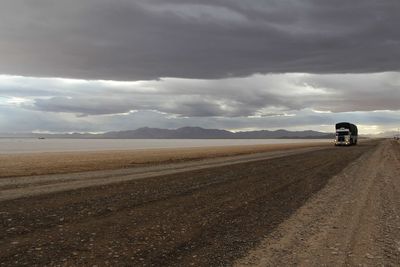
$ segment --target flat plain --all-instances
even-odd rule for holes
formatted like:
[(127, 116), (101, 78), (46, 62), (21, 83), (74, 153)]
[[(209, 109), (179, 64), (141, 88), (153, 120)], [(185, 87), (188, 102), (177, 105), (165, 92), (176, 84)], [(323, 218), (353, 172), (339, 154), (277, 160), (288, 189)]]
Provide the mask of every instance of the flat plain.
[[(232, 265), (281, 266), (286, 264), (305, 266), (370, 264), (375, 265), (395, 265), (399, 263), (400, 242), (400, 167), (400, 143), (388, 140), (373, 140), (351, 147), (333, 147), (325, 144), (299, 147), (259, 148), (248, 151), (234, 152), (209, 149), (203, 156), (188, 151), (191, 157), (174, 152), (157, 161), (141, 158), (105, 165), (90, 163), (90, 172), (81, 172), (81, 164), (67, 171), (68, 162), (64, 162), (65, 170), (55, 171), (54, 167), (42, 167), (41, 175), (33, 175), (30, 169), (24, 172), (16, 171), (11, 176), (3, 175), (1, 189), (0, 265), (5, 266), (94, 266), (228, 266)], [(143, 159), (139, 166), (123, 165)], [(105, 152), (103, 158), (115, 158)], [(61, 154), (61, 158), (72, 156)], [(155, 153), (158, 160), (161, 154)]]

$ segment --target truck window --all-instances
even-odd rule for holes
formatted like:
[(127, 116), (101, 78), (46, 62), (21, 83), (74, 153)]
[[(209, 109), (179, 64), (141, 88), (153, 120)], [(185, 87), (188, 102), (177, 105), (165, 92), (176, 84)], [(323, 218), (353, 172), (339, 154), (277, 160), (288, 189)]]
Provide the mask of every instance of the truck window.
[(349, 132), (347, 131), (343, 132), (337, 132), (337, 135), (340, 136), (349, 135)]

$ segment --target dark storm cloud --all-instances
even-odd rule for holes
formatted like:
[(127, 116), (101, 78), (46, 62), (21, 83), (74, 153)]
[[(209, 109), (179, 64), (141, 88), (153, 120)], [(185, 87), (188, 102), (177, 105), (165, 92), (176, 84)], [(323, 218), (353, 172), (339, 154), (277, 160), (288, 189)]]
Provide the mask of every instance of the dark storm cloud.
[(0, 50), (1, 58), (0, 73), (33, 76), (70, 77), (90, 79), (131, 80), (158, 78), (162, 77), (215, 78), (250, 75), (256, 73), (304, 72), (315, 73), (355, 73), (400, 70), (400, 31), (396, 28), (400, 23), (400, 2), (396, 0), (358, 0), (352, 1), (344, 0), (328, 1), (312, 0), (266, 1), (216, 0), (212, 1), (176, 0), (84, 0), (55, 1), (47, 0), (15, 0), (2, 2), (0, 6)]

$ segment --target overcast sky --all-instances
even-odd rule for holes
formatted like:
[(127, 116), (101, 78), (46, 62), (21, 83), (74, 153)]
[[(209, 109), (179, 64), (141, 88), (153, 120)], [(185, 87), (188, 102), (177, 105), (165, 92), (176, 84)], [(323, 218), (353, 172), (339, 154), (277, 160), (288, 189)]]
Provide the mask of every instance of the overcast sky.
[(359, 125), (362, 133), (371, 133), (398, 129), (400, 123), (400, 0), (254, 0), (250, 1), (234, 0), (197, 1), (193, 0), (75, 0), (62, 1), (42, 0), (13, 0), (0, 2), (0, 132), (97, 132), (133, 129), (145, 126), (167, 128), (190, 126), (236, 130), (270, 129), (313, 130), (332, 131), (336, 121), (351, 121)]

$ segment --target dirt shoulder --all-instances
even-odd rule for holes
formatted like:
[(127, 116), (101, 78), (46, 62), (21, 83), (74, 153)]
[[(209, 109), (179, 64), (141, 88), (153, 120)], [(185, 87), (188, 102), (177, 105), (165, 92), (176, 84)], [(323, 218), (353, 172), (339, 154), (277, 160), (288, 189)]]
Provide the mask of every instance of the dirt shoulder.
[(387, 140), (378, 146), (377, 150), (368, 152), (351, 164), (328, 182), (327, 186), (315, 195), (293, 215), (275, 230), (255, 249), (250, 252), (247, 257), (237, 261), (236, 266), (380, 266), (400, 266), (400, 144), (396, 142)]
[(346, 148), (330, 148), (277, 158), (240, 163), (155, 177), (24, 198), (1, 202), (0, 215), (0, 266), (18, 266), (22, 265), (35, 266), (94, 266), (222, 266), (231, 265), (235, 260), (244, 256), (272, 232), (327, 184), (332, 177), (340, 173), (351, 162), (366, 154), (371, 154), (376, 148), (376, 143), (370, 142), (358, 146)]
[(266, 152), (291, 150), (294, 149), (314, 147), (328, 147), (332, 145), (325, 142), (319, 143), (287, 144), (258, 145), (221, 147), (193, 148), (165, 149), (134, 150), (130, 151), (79, 152), (49, 153), (14, 154), (6, 155), (0, 155), (0, 178), (9, 177), (39, 175), (68, 173), (101, 170), (106, 170), (137, 167), (170, 163), (184, 162), (202, 159), (209, 159), (221, 157), (250, 154)]

